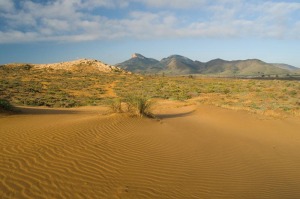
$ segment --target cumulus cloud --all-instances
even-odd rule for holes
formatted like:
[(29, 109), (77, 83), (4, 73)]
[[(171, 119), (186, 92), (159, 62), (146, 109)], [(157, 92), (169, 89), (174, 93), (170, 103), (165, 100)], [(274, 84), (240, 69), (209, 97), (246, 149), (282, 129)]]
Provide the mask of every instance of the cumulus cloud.
[(5, 31), (7, 32), (0, 31), (0, 43), (15, 43), (16, 41), (19, 42), (23, 42), (32, 41), (40, 38), (38, 34), (39, 33), (33, 32), (24, 32), (26, 33), (19, 31)]
[[(299, 39), (300, 31), (300, 3), (267, 1), (263, 3), (257, 3), (257, 1), (233, 0), (217, 0), (213, 2), (206, 0), (175, 0), (171, 2), (166, 0), (55, 0), (44, 3), (28, 0), (21, 1), (18, 10), (12, 0), (0, 0), (0, 20), (4, 25), (0, 26), (0, 43), (24, 42), (41, 41), (75, 42), (79, 41), (130, 38), (146, 39), (151, 38), (179, 38), (190, 37), (223, 38), (250, 37), (287, 39)], [(113, 11), (124, 12), (124, 18), (116, 18), (109, 14), (103, 14), (103, 8), (108, 12)], [(130, 10), (132, 4), (136, 4), (134, 10)]]
[(11, 11), (15, 8), (14, 7), (13, 1), (9, 0), (0, 0), (0, 11)]

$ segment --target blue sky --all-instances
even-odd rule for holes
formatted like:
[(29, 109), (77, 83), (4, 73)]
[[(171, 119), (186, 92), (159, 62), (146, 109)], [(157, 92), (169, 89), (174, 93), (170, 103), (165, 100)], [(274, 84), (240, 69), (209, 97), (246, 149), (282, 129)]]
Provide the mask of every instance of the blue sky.
[(267, 62), (284, 63), (300, 67), (300, 1), (295, 0), (198, 0), (73, 0), (0, 0), (0, 64), (15, 62), (45, 63), (65, 61), (81, 58), (90, 58), (97, 59), (110, 64), (118, 63), (130, 58), (131, 54), (136, 52), (148, 57), (159, 59), (175, 54), (186, 56), (194, 60), (207, 61), (217, 58), (232, 60), (257, 58)]

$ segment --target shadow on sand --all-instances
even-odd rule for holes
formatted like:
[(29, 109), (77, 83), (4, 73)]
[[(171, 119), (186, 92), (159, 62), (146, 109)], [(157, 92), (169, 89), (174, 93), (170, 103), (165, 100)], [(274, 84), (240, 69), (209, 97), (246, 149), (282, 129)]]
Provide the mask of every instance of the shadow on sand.
[(155, 114), (155, 117), (162, 119), (166, 119), (175, 118), (187, 116), (191, 114), (197, 110), (193, 110), (191, 111), (181, 113), (167, 114)]
[(18, 114), (22, 114), (39, 115), (47, 115), (51, 114), (55, 115), (64, 114), (78, 114), (80, 111), (69, 109), (55, 109), (39, 107), (16, 107), (16, 109), (15, 113)]

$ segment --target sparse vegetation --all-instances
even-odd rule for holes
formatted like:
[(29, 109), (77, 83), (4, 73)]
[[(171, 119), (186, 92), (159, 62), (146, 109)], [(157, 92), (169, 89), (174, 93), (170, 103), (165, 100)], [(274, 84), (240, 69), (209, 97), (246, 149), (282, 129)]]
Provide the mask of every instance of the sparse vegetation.
[[(189, 76), (175, 77), (156, 75), (145, 75), (114, 73), (109, 73), (77, 71), (71, 71), (47, 69), (40, 69), (21, 67), (14, 68), (0, 67), (0, 94), (1, 98), (6, 99), (15, 105), (36, 106), (61, 107), (110, 105), (114, 112), (127, 112), (126, 106), (122, 109), (121, 104), (129, 104), (130, 101), (132, 106), (127, 106), (137, 115), (142, 115), (147, 114), (147, 108), (149, 99), (158, 98), (172, 100), (193, 100), (202, 104), (207, 104), (234, 109), (241, 109), (259, 113), (266, 113), (269, 111), (277, 112), (281, 114), (294, 114), (299, 115), (300, 81), (276, 80), (236, 79), (211, 78), (195, 76), (191, 79)], [(130, 96), (141, 96), (144, 98), (134, 97), (127, 97)]]

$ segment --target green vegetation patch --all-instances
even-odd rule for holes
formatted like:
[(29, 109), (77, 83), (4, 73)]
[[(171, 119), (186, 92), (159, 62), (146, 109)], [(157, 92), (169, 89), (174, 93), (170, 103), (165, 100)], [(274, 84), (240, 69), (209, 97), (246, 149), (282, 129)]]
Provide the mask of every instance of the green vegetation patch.
[(4, 99), (0, 99), (0, 111), (13, 111), (14, 109), (14, 108), (10, 103), (9, 101)]

